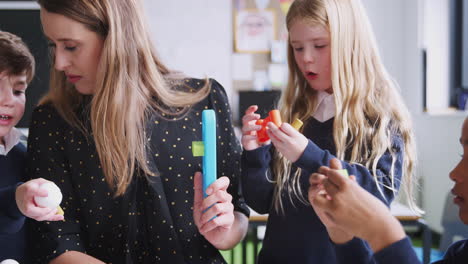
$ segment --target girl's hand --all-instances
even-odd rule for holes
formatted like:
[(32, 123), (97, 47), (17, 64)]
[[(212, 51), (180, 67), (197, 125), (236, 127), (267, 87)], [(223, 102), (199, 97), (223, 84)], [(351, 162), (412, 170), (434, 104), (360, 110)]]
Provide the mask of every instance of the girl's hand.
[[(342, 175), (335, 169), (324, 168), (321, 172), (327, 177), (322, 182), (323, 187), (329, 197), (321, 195), (312, 196), (312, 200), (313, 206), (326, 215), (333, 225), (353, 235), (368, 241), (375, 252), (405, 237), (404, 231), (398, 221), (392, 215), (388, 208), (378, 199), (358, 185), (354, 177), (347, 178)], [(336, 163), (339, 162), (336, 158), (330, 162)]]
[(256, 121), (260, 119), (260, 115), (255, 113), (259, 107), (255, 105), (252, 105), (246, 110), (245, 114), (242, 118), (242, 137), (241, 142), (244, 149), (249, 151), (256, 149), (262, 145), (257, 140), (257, 131), (263, 127), (259, 125), (255, 125)]
[(57, 221), (64, 220), (64, 215), (57, 215), (57, 208), (43, 208), (38, 206), (34, 201), (34, 196), (46, 197), (48, 194), (46, 190), (40, 189), (40, 185), (48, 182), (47, 180), (40, 178), (29, 181), (18, 186), (15, 193), (15, 197), (17, 205), (21, 213), (27, 217), (34, 219), (38, 221)]
[(215, 245), (219, 244), (226, 239), (233, 224), (235, 219), (234, 214), (234, 206), (232, 203), (232, 196), (227, 191), (230, 182), (228, 177), (221, 177), (211, 184), (206, 191), (208, 195), (207, 197), (203, 199), (202, 180), (202, 176), (200, 172), (197, 172), (194, 177), (194, 206), (193, 211), (194, 221), (199, 231), (211, 244)]
[[(325, 226), (329, 235), (331, 240), (336, 243), (339, 244), (345, 243), (349, 241), (353, 238), (353, 235), (348, 233), (340, 226), (336, 225), (331, 215), (326, 212), (323, 208), (316, 206), (315, 202), (315, 198), (319, 196), (323, 197), (325, 199), (329, 200), (333, 199), (329, 196), (324, 188), (323, 183), (327, 177), (321, 173), (326, 173), (328, 167), (321, 167), (318, 173), (312, 173), (309, 179), (310, 186), (308, 192), (308, 196), (309, 200), (317, 215), (322, 222)], [(331, 166), (341, 170), (341, 164), (337, 159), (338, 163), (334, 162), (331, 162)]]
[(267, 124), (267, 133), (276, 149), (287, 159), (292, 162), (296, 162), (303, 153), (308, 143), (308, 139), (302, 134), (295, 129), (288, 123), (283, 123), (279, 129), (272, 121)]

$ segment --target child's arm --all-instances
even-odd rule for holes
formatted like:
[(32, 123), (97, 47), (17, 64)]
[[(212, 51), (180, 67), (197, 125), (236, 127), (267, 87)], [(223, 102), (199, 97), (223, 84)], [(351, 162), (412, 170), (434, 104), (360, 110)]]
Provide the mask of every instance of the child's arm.
[[(385, 263), (419, 263), (410, 246), (405, 246), (405, 233), (398, 221), (392, 215), (387, 207), (379, 200), (358, 185), (354, 180), (354, 176), (351, 178), (344, 177), (336, 170), (323, 167), (319, 171), (326, 176), (323, 180), (321, 186), (325, 192), (319, 195), (317, 192), (309, 198), (315, 210), (327, 215), (331, 221), (323, 223), (326, 225), (343, 229), (355, 236), (367, 240), (373, 251), (378, 253), (374, 256), (377, 259), (391, 258), (385, 260)], [(337, 256), (349, 255), (351, 248), (344, 246), (337, 246)]]
[(272, 182), (274, 179), (269, 166), (271, 160), (270, 145), (267, 145), (251, 151), (243, 151), (241, 163), (242, 167), (242, 188), (247, 204), (253, 209), (259, 213), (262, 214), (268, 213), (273, 199), (274, 187), (274, 183)]
[[(378, 162), (376, 171), (381, 191), (377, 186), (372, 171), (365, 167), (357, 164), (352, 164), (342, 161), (343, 168), (356, 177), (357, 182), (365, 189), (388, 205), (390, 204), (394, 196), (400, 185), (402, 173), (404, 146), (401, 137), (397, 136), (393, 136), (392, 143), (393, 154), (388, 151), (384, 153)], [(269, 128), (270, 137), (277, 150), (281, 152), (297, 166), (310, 172), (315, 172), (322, 166), (329, 166), (331, 160), (336, 157), (331, 154), (328, 150), (323, 150), (310, 140), (307, 143), (303, 142), (304, 136), (289, 125), (285, 123), (279, 128), (270, 123)], [(392, 164), (394, 173), (393, 184), (395, 188), (395, 192), (381, 185), (392, 186), (392, 183), (390, 175), (392, 170)]]
[(254, 112), (257, 111), (258, 107), (254, 105), (249, 107), (242, 119), (243, 124), (242, 131), (242, 141), (243, 151), (241, 163), (242, 167), (242, 189), (248, 205), (258, 212), (262, 214), (268, 213), (271, 206), (271, 202), (273, 198), (274, 186), (272, 182), (273, 178), (269, 167), (271, 159), (270, 149), (271, 145), (268, 141), (264, 143), (258, 143), (257, 131), (261, 129), (261, 125), (256, 125), (256, 121), (260, 119), (260, 115)]
[(0, 234), (12, 234), (18, 232), (22, 227), (24, 223), (25, 218), (19, 210), (16, 204), (15, 197), (15, 192), (17, 185), (5, 187), (0, 189), (0, 212), (1, 210), (0, 219)]

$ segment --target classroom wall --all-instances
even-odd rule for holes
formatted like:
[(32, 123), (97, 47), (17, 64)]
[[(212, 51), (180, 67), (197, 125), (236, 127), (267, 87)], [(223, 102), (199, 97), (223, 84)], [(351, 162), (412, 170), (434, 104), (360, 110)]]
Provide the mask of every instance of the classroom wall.
[[(425, 217), (431, 228), (439, 232), (443, 230), (440, 224), (445, 196), (453, 185), (447, 175), (459, 159), (458, 139), (461, 125), (466, 114), (434, 115), (423, 112), (422, 73), (421, 48), (426, 44), (424, 40), (437, 37), (424, 38), (423, 29), (423, 10), (431, 1), (435, 3), (439, 0), (362, 0), (368, 12), (385, 65), (390, 73), (400, 85), (402, 95), (411, 112), (414, 123), (418, 147), (419, 164), (417, 173), (421, 178), (421, 191), (419, 195), (419, 201), (427, 212)], [(147, 12), (151, 15), (150, 23), (158, 49), (163, 59), (171, 66), (196, 76), (205, 74), (219, 80), (227, 90), (231, 100), (237, 103), (237, 93), (231, 89), (232, 19), (232, 6), (230, 0), (201, 0), (197, 1), (179, 0), (166, 1), (158, 0), (145, 0)], [(446, 26), (440, 25), (436, 28), (432, 28), (430, 32), (443, 34)], [(448, 89), (438, 81), (431, 85), (441, 85), (440, 89)], [(427, 61), (438, 60), (434, 57), (429, 57)]]
[(185, 0), (172, 0), (168, 1), (156, 0), (144, 0), (147, 15), (157, 50), (162, 58), (163, 62), (173, 69), (180, 70), (190, 76), (201, 78), (209, 77), (214, 78), (223, 85), (231, 99), (233, 95), (231, 76), (231, 58), (233, 38), (231, 30), (232, 26), (231, 14), (232, 8), (230, 0), (199, 0), (195, 1)]

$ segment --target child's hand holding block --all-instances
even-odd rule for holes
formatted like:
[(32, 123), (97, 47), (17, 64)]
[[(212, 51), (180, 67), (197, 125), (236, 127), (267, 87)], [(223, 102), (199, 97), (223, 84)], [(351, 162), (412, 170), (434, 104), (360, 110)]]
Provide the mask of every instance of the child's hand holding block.
[(269, 112), (269, 116), (264, 119), (260, 119), (256, 121), (256, 125), (261, 125), (262, 127), (257, 133), (258, 142), (263, 143), (270, 139), (267, 133), (267, 129), (266, 124), (267, 126), (268, 122), (272, 122), (278, 127), (280, 127), (282, 123), (281, 118), (281, 116), (279, 110), (272, 110)]
[(40, 186), (41, 189), (43, 189), (47, 190), (48, 194), (48, 196), (44, 197), (36, 196), (35, 195), (34, 200), (39, 207), (57, 208), (57, 213), (55, 214), (62, 215), (64, 214), (64, 212), (59, 205), (60, 205), (61, 202), (63, 197), (61, 192), (59, 188), (55, 183), (51, 182), (48, 182), (41, 185)]

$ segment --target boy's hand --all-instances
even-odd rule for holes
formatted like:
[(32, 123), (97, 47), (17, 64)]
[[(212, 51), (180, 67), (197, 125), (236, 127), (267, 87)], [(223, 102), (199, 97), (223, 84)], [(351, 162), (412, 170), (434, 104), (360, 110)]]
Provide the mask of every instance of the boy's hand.
[(57, 211), (57, 208), (43, 208), (38, 206), (34, 201), (34, 196), (38, 196), (45, 197), (48, 195), (47, 191), (40, 188), (40, 185), (48, 182), (47, 180), (40, 178), (29, 181), (18, 186), (15, 193), (15, 197), (17, 205), (21, 213), (27, 217), (34, 219), (38, 221), (57, 221), (64, 220), (64, 215), (56, 215)]
[(279, 129), (272, 121), (267, 124), (267, 133), (276, 149), (288, 160), (292, 162), (296, 162), (300, 157), (303, 153), (308, 143), (308, 139), (302, 134), (295, 129), (288, 123), (283, 123)]
[[(332, 215), (322, 208), (316, 205), (317, 197), (319, 197), (328, 201), (332, 199), (327, 193), (323, 185), (324, 182), (327, 178), (326, 174), (330, 168), (323, 166), (319, 168), (318, 173), (314, 173), (310, 175), (309, 181), (310, 185), (308, 193), (308, 197), (310, 202), (316, 213), (319, 218), (325, 226), (329, 235), (331, 240), (336, 243), (339, 244), (345, 243), (349, 241), (353, 238), (353, 235), (348, 232), (342, 227), (336, 224), (334, 220)], [(330, 167), (331, 167), (337, 170), (341, 169), (341, 161), (335, 159), (330, 162)]]
[(241, 142), (244, 149), (248, 151), (256, 149), (263, 144), (258, 143), (257, 138), (257, 131), (263, 127), (259, 125), (256, 125), (256, 121), (260, 119), (260, 115), (255, 113), (259, 107), (255, 105), (251, 105), (245, 112), (245, 114), (242, 118), (242, 137)]
[[(404, 238), (405, 234), (403, 229), (399, 223), (392, 215), (387, 207), (379, 200), (360, 186), (356, 181), (354, 176), (349, 177), (345, 177), (336, 169), (332, 169), (323, 167), (322, 173), (326, 176), (322, 183), (323, 188), (327, 194), (326, 196), (321, 195), (309, 196), (314, 207), (326, 215), (333, 225), (353, 235), (368, 241), (374, 252), (376, 252), (392, 243)], [(331, 163), (339, 162), (335, 158)]]

